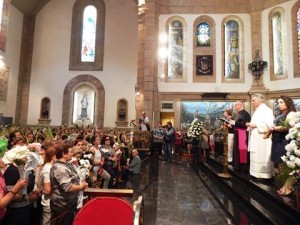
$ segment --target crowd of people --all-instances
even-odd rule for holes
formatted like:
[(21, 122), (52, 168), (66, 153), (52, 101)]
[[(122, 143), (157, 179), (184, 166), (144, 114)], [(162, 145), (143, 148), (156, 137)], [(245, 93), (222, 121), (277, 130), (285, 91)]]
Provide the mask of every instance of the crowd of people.
[[(72, 224), (75, 214), (83, 205), (83, 192), (86, 187), (107, 188), (114, 188), (119, 183), (126, 182), (130, 176), (140, 175), (141, 161), (138, 152), (134, 147), (134, 136), (133, 132), (114, 130), (116, 131), (104, 132), (100, 129), (83, 129), (77, 127), (67, 128), (62, 126), (58, 128), (49, 128), (39, 129), (27, 127), (5, 133), (2, 128), (1, 136), (6, 136), (8, 141), (5, 151), (0, 151), (5, 154), (0, 160), (0, 224), (26, 224), (30, 225), (47, 224)], [(279, 172), (283, 163), (282, 158), (286, 153), (285, 147), (288, 143), (285, 137), (291, 125), (287, 122), (294, 114), (296, 110), (292, 99), (288, 96), (280, 96), (276, 101), (279, 112), (275, 117), (272, 109), (265, 105), (263, 94), (254, 94), (251, 100), (254, 110), (252, 117), (244, 108), (244, 102), (238, 100), (234, 104), (234, 109), (226, 109), (224, 113), (223, 126), (228, 128), (228, 162), (236, 170), (247, 173), (252, 177), (259, 179), (271, 179)], [(151, 139), (150, 152), (161, 156), (162, 159), (171, 162), (173, 157), (183, 155), (183, 145), (192, 155), (196, 163), (201, 154), (207, 156), (220, 150), (222, 141), (203, 129), (196, 142), (188, 138), (186, 133), (174, 128), (171, 122), (167, 122), (164, 127), (159, 121), (156, 127), (151, 130)], [(282, 188), (277, 191), (279, 195), (289, 195), (293, 190), (293, 180), (287, 180)], [(149, 119), (144, 111), (140, 122), (142, 132), (149, 132)]]
[(26, 127), (7, 132), (8, 143), (4, 155), (0, 160), (1, 171), (0, 176), (0, 224), (16, 225), (21, 224), (35, 225), (44, 224), (72, 224), (77, 211), (83, 206), (84, 191), (87, 187), (102, 188), (116, 188), (120, 182), (126, 182), (131, 176), (140, 175), (141, 161), (137, 149), (133, 148), (132, 135), (127, 131), (104, 132), (99, 129), (85, 129), (60, 127), (55, 129), (38, 129)]
[[(265, 104), (265, 99), (264, 95), (258, 93), (251, 96), (251, 102), (254, 112), (252, 116), (245, 110), (243, 101), (235, 101), (233, 109), (226, 109), (223, 114), (224, 118), (222, 118), (223, 124), (220, 128), (209, 134), (204, 128), (195, 143), (179, 130), (173, 128), (169, 121), (164, 127), (159, 121), (157, 127), (152, 130), (153, 136), (153, 140), (151, 148), (153, 152), (157, 151), (158, 153), (163, 155), (163, 159), (170, 161), (172, 155), (181, 155), (183, 147), (193, 155), (193, 159), (197, 162), (200, 156), (211, 154), (216, 156), (223, 155), (223, 143), (224, 135), (223, 128), (226, 124), (227, 141), (228, 141), (227, 163), (232, 165), (233, 169), (245, 173), (249, 173), (250, 177), (257, 179), (272, 179), (281, 172), (282, 165), (284, 164), (282, 158), (287, 152), (285, 147), (289, 142), (286, 138), (288, 131), (292, 124), (288, 123), (295, 113), (296, 109), (293, 101), (291, 97), (283, 95), (277, 98), (275, 105), (278, 111), (274, 118), (275, 112)], [(276, 192), (281, 195), (289, 195), (293, 190), (292, 186), (294, 181), (290, 179)]]

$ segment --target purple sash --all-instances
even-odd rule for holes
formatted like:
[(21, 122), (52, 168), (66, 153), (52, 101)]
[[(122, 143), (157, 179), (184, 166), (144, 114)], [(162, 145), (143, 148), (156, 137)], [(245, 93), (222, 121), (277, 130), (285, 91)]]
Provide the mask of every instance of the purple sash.
[(240, 159), (240, 163), (247, 163), (247, 147), (248, 149), (247, 142), (247, 132), (245, 128), (239, 128), (235, 127), (236, 132), (237, 130), (238, 136), (238, 146)]

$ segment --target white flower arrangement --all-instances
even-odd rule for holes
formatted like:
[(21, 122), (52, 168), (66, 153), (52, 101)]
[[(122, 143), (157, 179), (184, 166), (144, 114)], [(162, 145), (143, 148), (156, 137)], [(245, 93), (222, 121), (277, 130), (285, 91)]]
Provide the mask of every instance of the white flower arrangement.
[(285, 146), (285, 148), (287, 151), (285, 155), (281, 157), (284, 163), (285, 163), (289, 170), (289, 175), (292, 175), (299, 179), (300, 167), (300, 112), (296, 112), (292, 118), (288, 121), (289, 125), (293, 125), (293, 127), (289, 129), (289, 133), (286, 136), (286, 140), (291, 140), (290, 143)]
[(199, 119), (195, 118), (192, 122), (190, 127), (189, 128), (187, 132), (187, 137), (190, 139), (195, 139), (199, 140), (200, 138), (200, 134), (202, 133), (203, 125), (203, 124)]

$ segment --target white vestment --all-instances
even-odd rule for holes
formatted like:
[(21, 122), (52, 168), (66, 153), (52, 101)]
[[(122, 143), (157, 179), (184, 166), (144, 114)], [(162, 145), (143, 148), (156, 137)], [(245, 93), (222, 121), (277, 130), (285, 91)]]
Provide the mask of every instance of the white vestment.
[(267, 131), (269, 127), (273, 125), (274, 116), (273, 115), (273, 111), (268, 107), (264, 104), (261, 104), (255, 111), (251, 119), (251, 123), (255, 124), (258, 127), (250, 129), (250, 137), (248, 145), (248, 150), (250, 153), (250, 175), (251, 175), (257, 178), (266, 178), (264, 179), (272, 178), (273, 172), (273, 164), (271, 161), (271, 147), (272, 143), (271, 138), (263, 139), (264, 131)]

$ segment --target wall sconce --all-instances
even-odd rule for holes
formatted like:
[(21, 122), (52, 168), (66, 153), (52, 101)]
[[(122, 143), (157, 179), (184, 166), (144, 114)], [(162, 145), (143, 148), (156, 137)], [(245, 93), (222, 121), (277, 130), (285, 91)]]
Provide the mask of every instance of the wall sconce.
[(262, 74), (263, 74), (263, 70), (268, 66), (268, 63), (266, 61), (262, 61), (259, 55), (259, 50), (256, 50), (255, 52), (255, 56), (253, 62), (248, 64), (248, 69), (251, 70), (252, 75), (253, 75), (256, 82), (258, 83)]
[(136, 96), (140, 96), (140, 87), (139, 89), (138, 84), (135, 84), (135, 90)]

